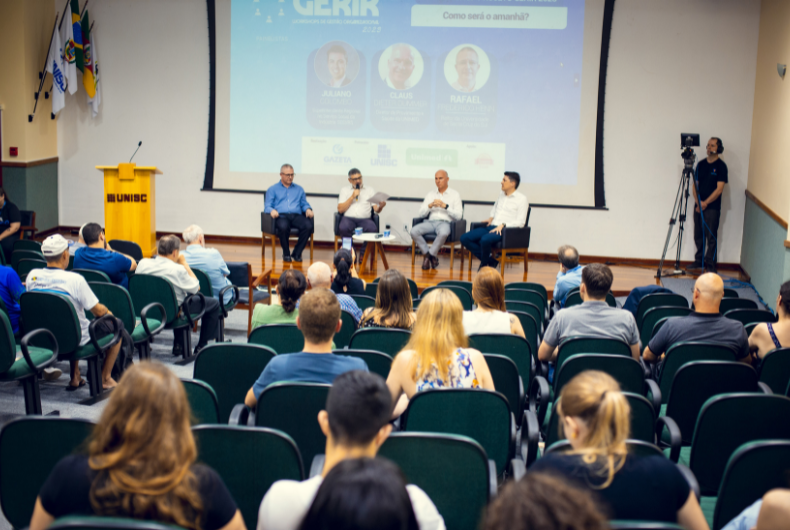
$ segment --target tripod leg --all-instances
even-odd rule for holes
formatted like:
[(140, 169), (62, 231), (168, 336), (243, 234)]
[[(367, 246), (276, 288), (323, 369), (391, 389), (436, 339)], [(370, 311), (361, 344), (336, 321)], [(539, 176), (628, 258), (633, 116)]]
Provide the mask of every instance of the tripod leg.
[(684, 187), (684, 179), (682, 176), (678, 189), (673, 207), (672, 214), (669, 222), (669, 226), (661, 259), (657, 271), (657, 278), (662, 278), (663, 266), (669, 246), (674, 225), (675, 225), (679, 216), (681, 210), (682, 194)]

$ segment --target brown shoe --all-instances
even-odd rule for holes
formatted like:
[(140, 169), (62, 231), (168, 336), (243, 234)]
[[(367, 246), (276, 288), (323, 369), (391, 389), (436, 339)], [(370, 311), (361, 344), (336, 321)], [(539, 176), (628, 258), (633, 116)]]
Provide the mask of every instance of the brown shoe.
[(430, 256), (431, 266), (432, 269), (436, 269), (438, 267), (439, 263), (439, 259), (437, 256), (429, 255)]
[(426, 254), (423, 261), (422, 268), (424, 270), (429, 270), (431, 267), (431, 262), (432, 264), (431, 258), (429, 254)]

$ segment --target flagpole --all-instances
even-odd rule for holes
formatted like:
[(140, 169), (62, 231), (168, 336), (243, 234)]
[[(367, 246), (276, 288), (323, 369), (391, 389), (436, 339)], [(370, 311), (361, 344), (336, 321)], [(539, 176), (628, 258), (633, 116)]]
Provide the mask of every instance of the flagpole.
[(66, 0), (66, 4), (64, 8), (64, 13), (59, 22), (58, 27), (59, 31), (61, 29), (63, 21), (64, 20), (66, 15), (66, 14), (71, 11), (68, 9), (70, 2), (70, 0)]
[(84, 15), (86, 9), (89, 2), (89, 0), (86, 0), (85, 5), (84, 3), (83, 8), (80, 14), (80, 19), (82, 19)]
[(32, 114), (28, 116), (28, 121), (32, 122), (35, 115), (39, 98), (40, 93), (43, 86), (46, 73), (46, 69), (50, 52), (52, 41), (54, 37), (54, 33), (57, 27), (59, 13), (56, 13), (55, 19), (51, 36), (49, 44), (47, 48), (47, 54), (44, 62), (44, 66), (40, 74), (40, 79), (39, 86), (34, 96), (35, 100), (34, 109)]

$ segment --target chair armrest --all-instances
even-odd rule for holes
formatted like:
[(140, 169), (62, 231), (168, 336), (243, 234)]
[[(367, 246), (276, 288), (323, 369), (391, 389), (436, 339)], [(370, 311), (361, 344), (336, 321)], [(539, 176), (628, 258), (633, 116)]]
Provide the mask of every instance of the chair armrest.
[(230, 415), (228, 425), (246, 425), (251, 409), (242, 403), (237, 403), (233, 408)]
[(496, 464), (494, 460), (488, 458), (489, 484), (489, 500), (493, 499), (496, 497), (498, 486)]
[(417, 225), (428, 219), (427, 217), (417, 217), (412, 219), (412, 228)]
[[(36, 373), (57, 361), (59, 350), (57, 340), (53, 333), (47, 329), (43, 328), (39, 328), (23, 336), (20, 345), (23, 356), (26, 362), (33, 372)], [(35, 365), (32, 360), (29, 353), (29, 342), (38, 335), (45, 335), (51, 340), (53, 355), (49, 360), (43, 362), (39, 365)]]
[(547, 379), (549, 374), (549, 363), (545, 361), (540, 361), (539, 365), (540, 369), (539, 375)]
[(377, 232), (380, 232), (380, 218), (379, 214), (375, 213), (373, 210), (371, 218), (376, 226)]
[[(240, 295), (238, 287), (234, 285), (228, 285), (220, 290), (218, 296), (219, 304), (222, 314), (223, 319), (228, 317), (228, 311), (234, 309), (239, 300)], [(226, 306), (224, 303), (224, 294), (229, 290), (233, 290), (233, 295), (232, 300)]]
[[(156, 302), (152, 302), (144, 307), (140, 313), (141, 323), (148, 337), (150, 337), (162, 331), (166, 325), (167, 317), (166, 312), (162, 304)], [(161, 319), (160, 326), (156, 328), (152, 331), (148, 326), (147, 320), (148, 318), (148, 313), (153, 309), (157, 309), (160, 311)]]
[[(181, 306), (184, 314), (190, 326), (194, 326), (195, 322), (199, 320), (204, 316), (206, 307), (206, 301), (205, 296), (199, 292), (194, 294), (187, 296)], [(196, 317), (192, 316), (189, 308), (191, 300), (197, 296), (200, 301), (201, 307)]]
[(267, 234), (275, 234), (275, 221), (269, 213), (261, 212), (261, 232)]
[(773, 392), (767, 384), (759, 380), (758, 385), (758, 386), (761, 392), (768, 395), (772, 395), (774, 393)]
[(640, 356), (639, 362), (642, 367), (645, 379), (647, 379), (651, 378), (651, 370), (646, 361)]
[(650, 394), (650, 401), (657, 416), (660, 411), (662, 400), (662, 396), (659, 385), (652, 379), (646, 379), (645, 381), (648, 390)]
[(656, 422), (656, 437), (660, 444), (661, 437), (664, 427), (668, 428), (670, 435), (670, 454), (669, 458), (672, 462), (677, 463), (679, 459), (682, 441), (681, 432), (676, 422), (670, 417), (665, 416), (657, 418)]
[(316, 454), (313, 459), (311, 465), (308, 478), (312, 478), (321, 475), (324, 467), (325, 459), (325, 454)]
[(515, 419), (515, 415), (512, 411), (510, 414), (510, 429), (509, 458), (511, 459), (515, 457), (517, 449), (517, 445), (518, 439), (517, 437), (518, 431)]
[[(116, 345), (121, 339), (121, 335), (123, 328), (118, 319), (109, 313), (91, 321), (89, 325), (89, 338), (96, 351), (101, 353)], [(103, 347), (99, 345), (96, 335), (96, 328), (101, 322), (106, 320), (110, 321), (112, 323), (113, 331), (113, 338)]]
[(515, 413), (520, 415), (522, 411), (527, 409), (528, 403), (526, 399), (523, 381), (522, 377), (519, 375), (518, 379), (519, 385), (519, 397), (518, 410), (514, 411)]
[[(257, 276), (253, 282), (252, 285), (253, 288), (257, 287), (265, 280), (270, 282), (272, 270), (270, 269)], [(269, 292), (271, 293), (271, 285), (269, 282)]]
[(529, 410), (535, 414), (540, 425), (544, 421), (547, 407), (550, 399), (550, 387), (547, 379), (540, 375), (536, 375), (533, 380), (530, 390), (529, 401)]
[(676, 464), (676, 466), (683, 476), (689, 485), (691, 490), (693, 491), (698, 501), (700, 500), (700, 489), (699, 484), (693, 472), (690, 468), (682, 464)]
[(482, 228), (488, 226), (486, 223), (482, 222), (472, 222), (469, 229), (470, 231), (478, 228)]
[(526, 466), (524, 462), (519, 459), (512, 459), (510, 463), (510, 467), (511, 475), (514, 481), (519, 481), (525, 476), (526, 472)]
[(458, 241), (462, 235), (466, 233), (467, 220), (463, 219), (460, 219), (456, 221), (452, 221), (450, 225), (451, 229), (450, 235), (446, 241), (453, 242)]
[(521, 228), (505, 228), (502, 233), (502, 238), (501, 247), (505, 249), (512, 248), (528, 248), (530, 240), (531, 227), (526, 226)]
[(537, 417), (533, 411), (525, 411), (523, 417), (521, 439), (520, 456), (527, 466), (528, 466), (537, 459), (538, 444), (540, 437), (540, 426), (538, 422)]

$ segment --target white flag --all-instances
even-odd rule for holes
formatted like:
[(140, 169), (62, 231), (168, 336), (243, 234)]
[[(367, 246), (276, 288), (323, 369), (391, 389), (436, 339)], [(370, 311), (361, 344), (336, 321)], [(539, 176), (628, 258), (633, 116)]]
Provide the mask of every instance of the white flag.
[(48, 55), (47, 70), (52, 76), (53, 81), (51, 99), (52, 97), (52, 113), (57, 114), (65, 105), (65, 99), (66, 81), (64, 75), (62, 55), (62, 48), (60, 40), (60, 35), (56, 27), (53, 32), (50, 48)]
[(92, 114), (92, 118), (96, 118), (99, 112), (99, 106), (101, 102), (100, 66), (97, 52), (96, 37), (92, 32), (90, 37), (91, 41), (91, 53), (93, 64), (93, 68), (95, 92), (94, 98), (88, 97), (88, 102), (91, 108)]
[(60, 32), (60, 37), (62, 45), (63, 68), (69, 94), (76, 93), (78, 86), (76, 60), (75, 47), (71, 14), (68, 8), (66, 14), (62, 21)]

